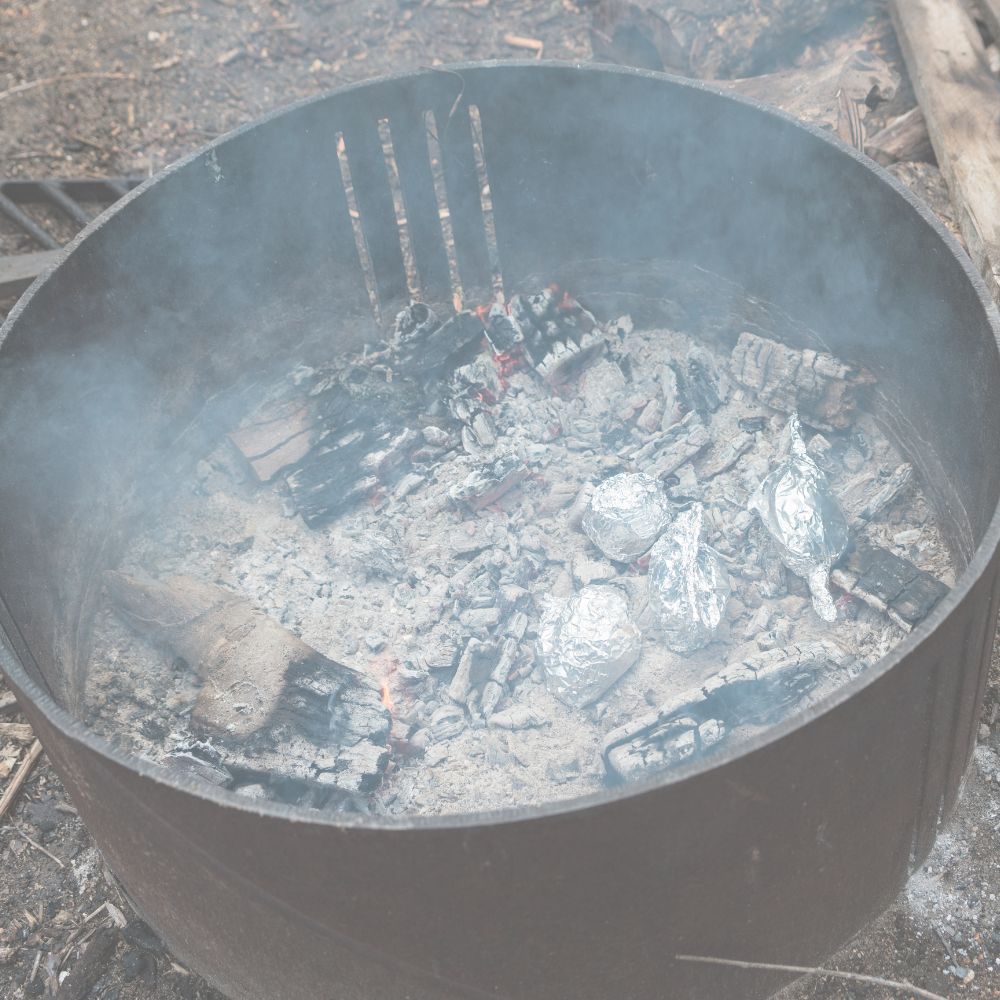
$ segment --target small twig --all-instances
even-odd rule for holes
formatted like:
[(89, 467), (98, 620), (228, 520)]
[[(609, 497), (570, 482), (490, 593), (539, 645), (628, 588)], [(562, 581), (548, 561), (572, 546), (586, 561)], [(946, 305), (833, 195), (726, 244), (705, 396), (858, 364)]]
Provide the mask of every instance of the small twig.
[(678, 954), (674, 956), (677, 961), (719, 965), (752, 970), (782, 971), (805, 975), (834, 978), (866, 983), (884, 987), (902, 992), (908, 992), (925, 1000), (948, 1000), (939, 994), (921, 989), (906, 981), (895, 981), (873, 976), (815, 967), (808, 967), (767, 963), (751, 962), (711, 957)]
[(138, 78), (133, 74), (114, 72), (79, 72), (48, 77), (26, 82), (0, 92), (0, 102), (11, 96), (62, 81), (85, 79), (123, 79), (134, 80)]
[(504, 42), (512, 47), (529, 50), (535, 53), (536, 58), (541, 59), (544, 51), (544, 42), (536, 38), (522, 36), (511, 33), (504, 35)]
[(55, 862), (61, 870), (65, 868), (65, 863), (60, 859), (34, 840), (20, 829), (16, 827), (12, 827), (13, 832), (24, 840), (32, 847), (45, 855)]
[(0, 800), (0, 820), (3, 819), (42, 753), (43, 749), (40, 741), (36, 740), (23, 760), (18, 770), (8, 784)]

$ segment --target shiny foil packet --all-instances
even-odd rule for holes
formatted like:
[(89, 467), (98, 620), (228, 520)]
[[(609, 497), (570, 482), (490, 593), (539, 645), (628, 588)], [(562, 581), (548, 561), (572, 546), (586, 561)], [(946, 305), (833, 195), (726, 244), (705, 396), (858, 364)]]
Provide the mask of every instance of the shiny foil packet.
[(594, 544), (609, 558), (628, 563), (644, 554), (664, 531), (672, 519), (671, 505), (656, 480), (642, 473), (622, 473), (605, 480), (595, 488), (582, 522), (583, 529)]
[(703, 506), (695, 504), (679, 513), (671, 525), (652, 548), (649, 563), (649, 600), (657, 614), (666, 644), (677, 653), (689, 653), (702, 647), (711, 641), (722, 622), (730, 588), (728, 572), (716, 552), (702, 541)]
[(775, 542), (782, 562), (794, 573), (806, 579), (811, 593), (813, 606), (820, 618), (828, 622), (836, 621), (836, 608), (828, 585), (830, 570), (846, 549), (849, 538), (847, 521), (825, 475), (807, 451), (797, 414), (792, 414), (786, 427), (788, 455), (764, 480), (750, 501), (749, 509), (757, 514)]
[(543, 615), (539, 628), (538, 651), (548, 689), (563, 702), (574, 707), (581, 707), (597, 700), (635, 664), (641, 652), (641, 634), (629, 615), (627, 600), (618, 588), (608, 585), (587, 585), (565, 601), (552, 604)]

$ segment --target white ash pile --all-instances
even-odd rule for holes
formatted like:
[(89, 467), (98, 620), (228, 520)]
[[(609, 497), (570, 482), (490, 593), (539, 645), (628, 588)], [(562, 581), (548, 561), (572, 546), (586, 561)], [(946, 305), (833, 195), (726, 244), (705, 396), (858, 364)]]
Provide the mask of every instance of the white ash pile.
[[(565, 292), (553, 287), (442, 321), (423, 303), (403, 310), (387, 343), (319, 369), (298, 369), (272, 388), (265, 402), (221, 443), (166, 515), (134, 542), (98, 622), (89, 684), (91, 724), (126, 749), (253, 797), (385, 814), (478, 812), (587, 794), (611, 782), (640, 778), (733, 744), (825, 695), (878, 660), (934, 607), (954, 579), (948, 553), (914, 474), (863, 408), (872, 376), (849, 363), (737, 329), (711, 343), (668, 328), (637, 329), (627, 315), (604, 323)], [(248, 626), (268, 638), (253, 656), (236, 657)], [(141, 578), (140, 601), (120, 581)], [(169, 603), (144, 613), (150, 593)]]

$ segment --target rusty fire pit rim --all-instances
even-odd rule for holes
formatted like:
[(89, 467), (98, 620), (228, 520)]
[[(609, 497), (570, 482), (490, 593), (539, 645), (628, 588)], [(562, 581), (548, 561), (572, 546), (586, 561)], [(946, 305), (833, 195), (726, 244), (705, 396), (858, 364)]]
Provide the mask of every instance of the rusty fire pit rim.
[[(902, 661), (930, 638), (963, 601), (1000, 549), (1000, 500), (985, 531), (958, 580), (923, 622), (870, 668), (804, 710), (768, 727), (766, 731), (710, 756), (675, 766), (668, 771), (581, 796), (532, 806), (440, 816), (363, 817), (335, 816), (277, 802), (252, 802), (237, 794), (170, 774), (164, 767), (122, 753), (75, 718), (27, 674), (11, 648), (0, 637), (0, 667), (18, 694), (24, 693), (49, 724), (114, 766), (121, 767), (146, 779), (223, 807), (236, 807), (247, 814), (326, 827), (392, 832), (447, 830), (546, 820), (601, 807), (684, 782), (752, 756), (834, 710), (901, 665)], [(972, 285), (993, 334), (994, 347), (1000, 357), (1000, 311), (969, 256), (928, 205), (879, 164), (832, 133), (759, 100), (729, 91), (724, 85), (654, 71), (614, 65), (555, 60), (503, 59), (465, 62), (378, 76), (337, 87), (272, 110), (234, 129), (164, 167), (101, 213), (64, 247), (58, 259), (31, 284), (0, 326), (0, 352), (9, 333), (38, 293), (85, 241), (142, 194), (226, 143), (279, 118), (351, 92), (377, 86), (402, 83), (432, 74), (456, 77), (464, 90), (460, 73), (512, 69), (643, 77), (673, 86), (709, 93), (785, 123), (827, 144), (873, 174), (909, 207), (939, 238)]]

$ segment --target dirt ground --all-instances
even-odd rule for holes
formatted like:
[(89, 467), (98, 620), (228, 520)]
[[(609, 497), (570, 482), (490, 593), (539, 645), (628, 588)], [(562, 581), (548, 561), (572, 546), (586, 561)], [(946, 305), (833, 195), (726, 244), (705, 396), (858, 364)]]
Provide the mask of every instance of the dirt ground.
[[(590, 59), (588, 4), (563, 0), (374, 0), (31, 0), (0, 1), (0, 177), (147, 175), (219, 134), (293, 100), (368, 76), (451, 61), (531, 55), (503, 40), (509, 34), (539, 39), (548, 58)], [(135, 918), (43, 756), (0, 830), (0, 996), (8, 999), (52, 995), (60, 974), (77, 966), (81, 941), (102, 923), (127, 922), (118, 945), (89, 996), (106, 1000), (192, 1000), (219, 996), (175, 962)], [(976, 756), (956, 815), (926, 865), (893, 906), (828, 963), (833, 968), (909, 982), (943, 996), (1000, 997), (1000, 724), (995, 726), (1000, 695), (994, 686), (987, 697)], [(882, 116), (904, 111), (914, 103), (881, 0), (870, 0), (858, 35), (901, 73), (905, 82)], [(908, 996), (870, 985), (812, 978), (786, 991), (784, 1000)], [(950, 222), (948, 195), (935, 166), (900, 165), (893, 169)], [(0, 736), (0, 788), (30, 743)], [(0, 223), (0, 254), (35, 249), (11, 228)], [(3, 722), (25, 721), (8, 709)], [(0, 302), (0, 318), (12, 302)]]

